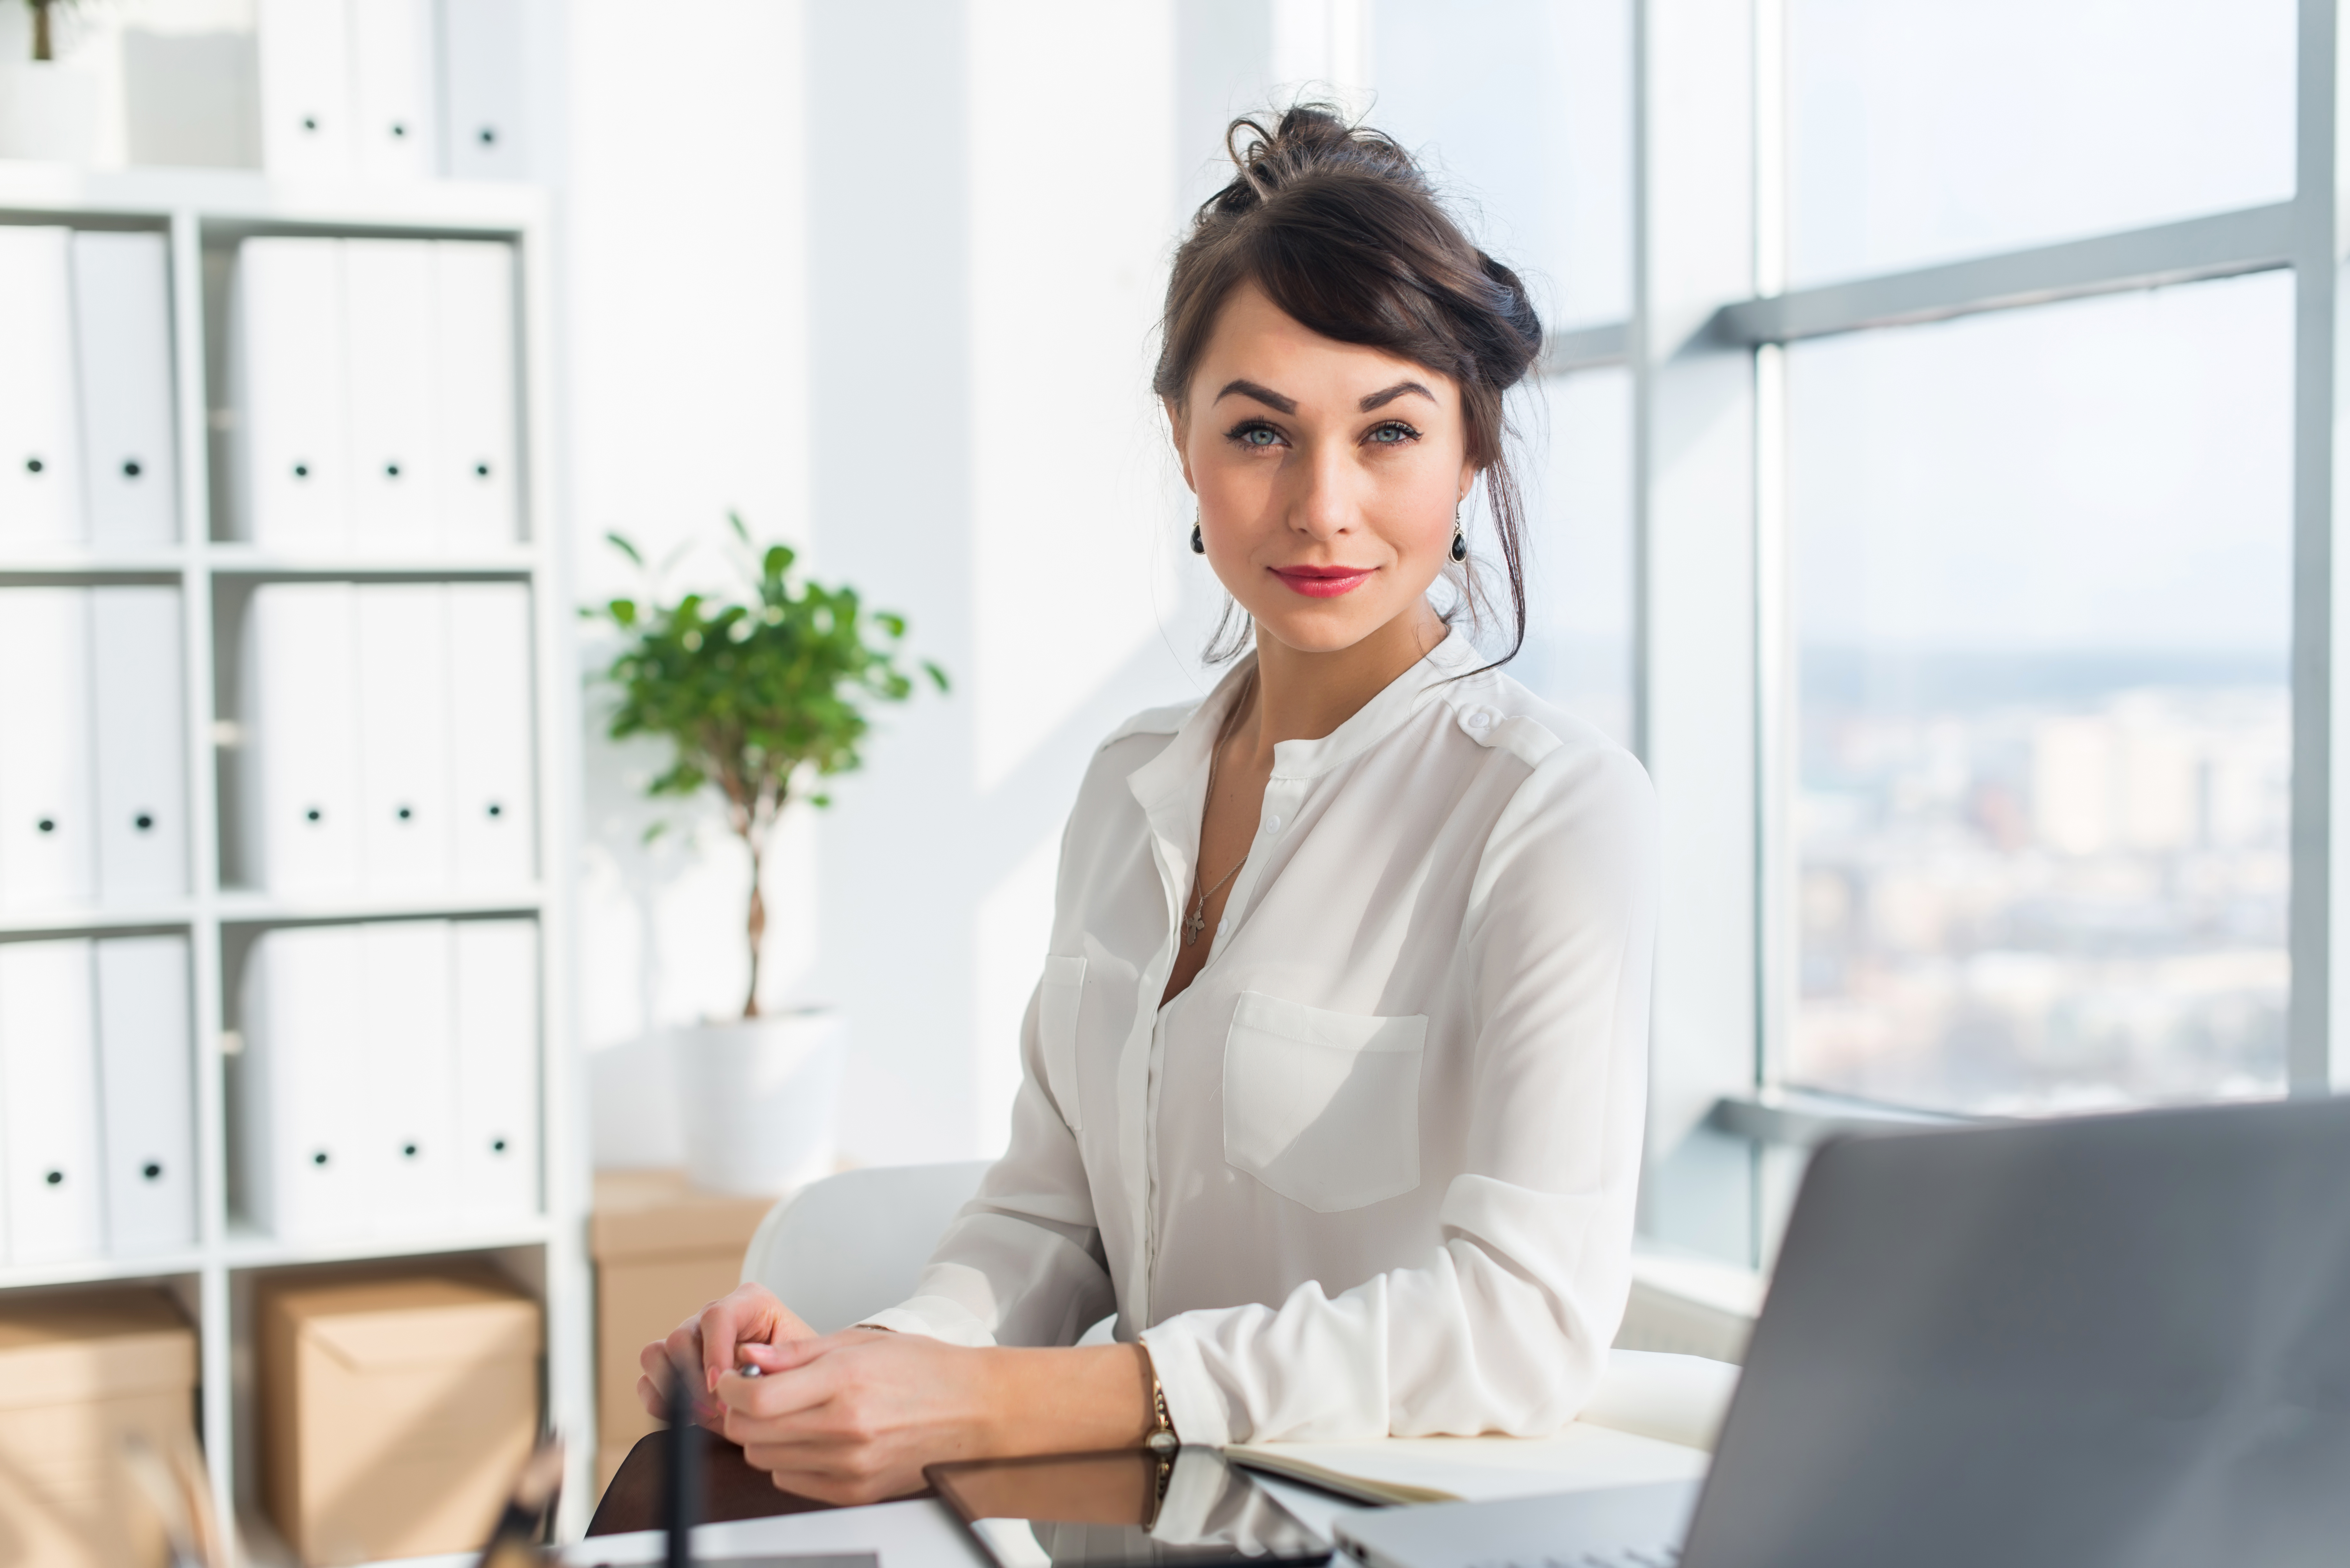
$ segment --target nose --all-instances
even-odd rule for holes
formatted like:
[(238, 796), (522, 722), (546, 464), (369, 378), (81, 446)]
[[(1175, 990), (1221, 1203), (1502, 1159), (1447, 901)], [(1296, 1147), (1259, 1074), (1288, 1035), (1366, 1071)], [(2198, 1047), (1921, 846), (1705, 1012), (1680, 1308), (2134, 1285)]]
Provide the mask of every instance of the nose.
[(1353, 489), (1353, 474), (1349, 451), (1344, 442), (1317, 442), (1303, 455), (1304, 461), (1295, 465), (1299, 487), (1288, 509), (1290, 528), (1318, 541), (1332, 540), (1350, 531), (1356, 521), (1358, 504)]

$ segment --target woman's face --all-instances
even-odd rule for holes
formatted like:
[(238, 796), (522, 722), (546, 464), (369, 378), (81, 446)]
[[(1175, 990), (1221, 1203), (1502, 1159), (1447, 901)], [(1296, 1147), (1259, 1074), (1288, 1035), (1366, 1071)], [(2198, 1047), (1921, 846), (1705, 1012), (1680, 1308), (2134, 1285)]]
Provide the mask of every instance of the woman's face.
[(1284, 314), (1253, 282), (1243, 285), (1224, 305), (1189, 387), (1188, 407), (1169, 410), (1184, 476), (1199, 501), (1199, 521), (1210, 566), (1263, 634), (1304, 652), (1338, 652), (1417, 607), (1446, 560), (1456, 509), (1473, 482), (1464, 411), (1455, 381), (1416, 363), (1320, 336)]

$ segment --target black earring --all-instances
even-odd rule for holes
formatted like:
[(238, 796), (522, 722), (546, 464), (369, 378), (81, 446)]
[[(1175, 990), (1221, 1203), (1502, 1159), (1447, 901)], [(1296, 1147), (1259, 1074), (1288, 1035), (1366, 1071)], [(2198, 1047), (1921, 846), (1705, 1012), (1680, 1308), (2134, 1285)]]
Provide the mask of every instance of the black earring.
[(1192, 553), (1204, 556), (1205, 552), (1203, 537), (1199, 523), (1195, 519), (1195, 524), (1191, 531), (1190, 543)]
[(1456, 564), (1466, 562), (1469, 552), (1468, 543), (1456, 508), (1455, 524), (1449, 549), (1450, 559)]

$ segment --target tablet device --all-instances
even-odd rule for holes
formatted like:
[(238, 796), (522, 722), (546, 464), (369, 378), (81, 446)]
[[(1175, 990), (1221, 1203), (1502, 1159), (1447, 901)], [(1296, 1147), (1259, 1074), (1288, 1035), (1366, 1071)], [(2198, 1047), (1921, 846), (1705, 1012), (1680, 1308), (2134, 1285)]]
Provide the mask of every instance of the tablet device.
[(1264, 1568), (1326, 1563), (1332, 1547), (1299, 1522), (1248, 1475), (1211, 1448), (1183, 1448), (1167, 1458), (1141, 1449), (937, 1465), (926, 1470), (927, 1479), (976, 1537), (998, 1568), (1140, 1568), (1160, 1564), (1191, 1568)]

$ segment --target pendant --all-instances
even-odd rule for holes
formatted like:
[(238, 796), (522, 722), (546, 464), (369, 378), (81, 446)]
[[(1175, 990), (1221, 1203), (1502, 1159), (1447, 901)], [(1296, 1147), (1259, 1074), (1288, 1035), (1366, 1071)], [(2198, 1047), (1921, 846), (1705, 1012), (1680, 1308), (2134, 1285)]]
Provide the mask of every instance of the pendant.
[(1194, 945), (1204, 926), (1204, 898), (1183, 921), (1186, 947)]

